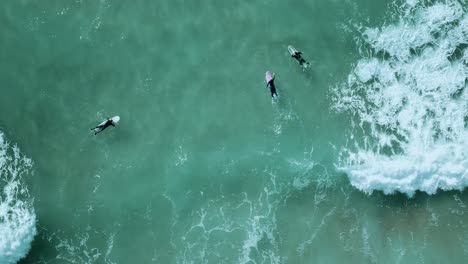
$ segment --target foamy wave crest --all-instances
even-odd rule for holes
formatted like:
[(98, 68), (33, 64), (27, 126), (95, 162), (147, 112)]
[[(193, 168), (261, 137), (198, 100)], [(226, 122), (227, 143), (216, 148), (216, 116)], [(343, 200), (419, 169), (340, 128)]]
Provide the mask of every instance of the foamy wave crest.
[(15, 263), (22, 258), (28, 253), (32, 241), (36, 233), (35, 223), (36, 219), (30, 199), (26, 188), (22, 183), (21, 176), (29, 172), (32, 165), (31, 160), (21, 155), (19, 149), (15, 146), (12, 147), (5, 141), (3, 133), (0, 132), (0, 188), (4, 188), (0, 196), (0, 263), (4, 264)]
[[(418, 190), (433, 194), (439, 189), (446, 190), (462, 190), (468, 183), (468, 95), (466, 90), (468, 77), (468, 16), (465, 8), (457, 1), (438, 1), (428, 5), (426, 1), (411, 0), (398, 10), (399, 19), (398, 23), (378, 28), (363, 29), (361, 50), (368, 49), (363, 56), (356, 64), (349, 76), (346, 84), (334, 89), (334, 110), (348, 112), (359, 121), (353, 123), (355, 128), (350, 137), (352, 147), (343, 149), (339, 167), (347, 173), (352, 185), (361, 190), (370, 193), (374, 190), (380, 190), (387, 194), (397, 191), (405, 193), (411, 196)], [(358, 132), (364, 135), (358, 137)]]

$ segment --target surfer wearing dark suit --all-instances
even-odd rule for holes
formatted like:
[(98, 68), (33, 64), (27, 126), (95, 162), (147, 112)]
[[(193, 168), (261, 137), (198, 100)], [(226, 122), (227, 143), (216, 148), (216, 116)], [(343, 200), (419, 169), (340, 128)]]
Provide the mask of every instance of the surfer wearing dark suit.
[(111, 118), (107, 118), (106, 122), (104, 124), (96, 126), (96, 127), (91, 129), (91, 130), (95, 130), (95, 135), (101, 132), (107, 128), (107, 127), (111, 126), (115, 126), (114, 122)]
[(300, 66), (305, 67), (309, 65), (309, 63), (303, 58), (302, 57), (302, 52), (298, 51), (297, 51), (290, 55), (294, 58), (299, 62)]
[(267, 88), (269, 88), (271, 93), (272, 98), (275, 98), (275, 96), (278, 96), (274, 82), (275, 78), (275, 76), (273, 73), (273, 77), (267, 84)]

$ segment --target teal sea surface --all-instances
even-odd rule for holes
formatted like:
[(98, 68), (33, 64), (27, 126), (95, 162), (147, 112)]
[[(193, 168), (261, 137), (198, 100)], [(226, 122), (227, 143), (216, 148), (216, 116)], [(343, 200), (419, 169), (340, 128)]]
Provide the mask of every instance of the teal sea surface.
[[(264, 1), (167, 0), (149, 1), (97, 0), (5, 0), (0, 3), (0, 227), (0, 264), (90, 263), (251, 263), (468, 263), (468, 194), (462, 191), (468, 184), (468, 3), (464, 0), (397, 0), (330, 0)], [(120, 116), (120, 123), (95, 136), (90, 129), (111, 116)], [(279, 98), (273, 101), (265, 82), (265, 71), (274, 72)], [(304, 71), (288, 52), (288, 44), (297, 48), (311, 65)]]

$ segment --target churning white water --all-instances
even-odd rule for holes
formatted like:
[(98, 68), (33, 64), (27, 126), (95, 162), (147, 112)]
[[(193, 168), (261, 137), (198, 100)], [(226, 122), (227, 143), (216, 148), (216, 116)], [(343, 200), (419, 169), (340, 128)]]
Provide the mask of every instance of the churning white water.
[(0, 132), (0, 189), (2, 192), (0, 194), (0, 263), (4, 264), (15, 263), (26, 255), (30, 249), (31, 243), (36, 233), (36, 226), (35, 228), (36, 217), (27, 190), (22, 181), (22, 176), (29, 173), (32, 165), (32, 161), (21, 154), (19, 148), (15, 146), (10, 146), (4, 137), (4, 134)]
[[(385, 193), (402, 192), (411, 196), (418, 190), (433, 194), (439, 189), (446, 190), (460, 190), (468, 185), (468, 95), (466, 91), (468, 74), (468, 16), (466, 11), (458, 1), (441, 1), (431, 4), (415, 0), (409, 1), (398, 10), (399, 18), (397, 22), (377, 28), (364, 29), (362, 35), (362, 58), (356, 63), (345, 84), (334, 89), (334, 110), (350, 113), (354, 117), (355, 131), (350, 134), (350, 145), (343, 150), (339, 166), (348, 176), (353, 186), (369, 194), (374, 190), (380, 190)], [(356, 137), (357, 130), (362, 130), (363, 137)]]

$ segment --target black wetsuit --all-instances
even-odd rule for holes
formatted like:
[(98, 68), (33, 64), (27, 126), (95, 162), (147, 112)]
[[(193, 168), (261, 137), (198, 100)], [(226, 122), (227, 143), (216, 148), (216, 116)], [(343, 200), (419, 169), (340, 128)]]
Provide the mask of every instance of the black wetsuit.
[(272, 98), (274, 98), (274, 95), (278, 96), (277, 91), (276, 93), (276, 88), (274, 82), (274, 78), (275, 80), (274, 76), (273, 79), (268, 82), (267, 85), (267, 86), (270, 90)]
[(96, 131), (95, 131), (95, 135), (101, 132), (107, 128), (107, 127), (111, 126), (115, 126), (113, 121), (111, 121), (113, 120), (108, 118), (106, 122), (106, 123), (102, 124), (104, 125), (99, 125), (94, 128), (90, 129), (93, 130), (98, 130)]
[(299, 62), (299, 64), (302, 66), (304, 66), (304, 64), (308, 65), (308, 64), (304, 58), (302, 58), (301, 54), (303, 53), (301, 52), (295, 52), (295, 53), (290, 56), (294, 58)]

